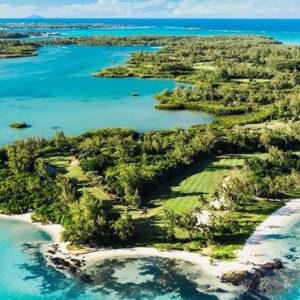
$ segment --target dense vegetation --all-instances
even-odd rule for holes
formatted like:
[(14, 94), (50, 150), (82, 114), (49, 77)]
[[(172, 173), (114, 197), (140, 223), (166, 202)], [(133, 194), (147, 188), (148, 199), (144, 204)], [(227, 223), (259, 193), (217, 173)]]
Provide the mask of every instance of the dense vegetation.
[(10, 127), (17, 129), (23, 129), (28, 127), (28, 124), (24, 122), (12, 122), (11, 124), (10, 122)]
[[(172, 91), (165, 91), (157, 95), (161, 109), (197, 109), (212, 112), (218, 116), (212, 125), (145, 133), (141, 134), (128, 129), (112, 129), (89, 132), (78, 137), (69, 138), (60, 131), (50, 140), (36, 138), (20, 141), (0, 149), (0, 211), (4, 213), (21, 213), (34, 210), (34, 220), (59, 223), (65, 227), (64, 238), (74, 244), (123, 245), (154, 245), (159, 247), (197, 250), (209, 244), (214, 251), (212, 257), (233, 258), (232, 250), (241, 245), (258, 224), (273, 211), (282, 205), (282, 201), (270, 201), (270, 199), (286, 199), (300, 190), (300, 160), (297, 151), (300, 145), (299, 48), (284, 46), (269, 38), (244, 36), (202, 38), (137, 36), (121, 38), (103, 37), (53, 40), (46, 43), (71, 43), (99, 45), (164, 45), (158, 53), (139, 52), (134, 54), (126, 66), (103, 70), (98, 76), (117, 76), (168, 77), (194, 84), (188, 87), (179, 87)], [(215, 176), (207, 182), (207, 193), (197, 190), (184, 191), (178, 188), (169, 200), (156, 193), (171, 180), (200, 165), (205, 165), (197, 173), (208, 172), (210, 167), (204, 164), (208, 161), (216, 162), (218, 156), (234, 153), (243, 166), (235, 164), (236, 170), (227, 166), (219, 166), (214, 171)], [(181, 201), (193, 200), (189, 205), (181, 205), (172, 199), (184, 195), (190, 198)], [(200, 216), (208, 216), (208, 221), (203, 222)]]
[[(106, 69), (96, 74), (96, 76), (115, 77), (127, 77), (136, 76), (146, 78), (150, 77), (161, 78), (172, 78), (180, 82), (192, 83), (194, 85), (187, 87), (178, 87), (171, 91), (167, 90), (155, 95), (159, 103), (155, 108), (172, 110), (185, 109), (201, 110), (221, 116), (242, 115), (245, 123), (260, 122), (270, 118), (298, 118), (300, 105), (299, 92), (300, 48), (282, 45), (271, 39), (263, 37), (245, 36), (224, 37), (187, 38), (171, 39), (166, 41), (163, 48), (157, 53), (149, 52), (141, 52), (133, 53), (127, 65)], [(220, 124), (225, 120), (233, 122), (231, 118), (222, 117)], [(240, 123), (239, 119), (236, 123)]]
[(39, 45), (34, 43), (29, 43), (20, 41), (10, 40), (11, 41), (5, 40), (0, 40), (0, 59), (3, 58), (12, 58), (19, 57), (32, 56), (36, 55), (36, 52), (39, 47)]
[[(279, 152), (296, 147), (299, 143), (299, 125), (269, 132), (267, 137), (264, 130), (254, 132), (246, 128), (240, 128), (230, 131), (202, 126), (184, 130), (153, 132), (141, 134), (128, 130), (119, 129), (103, 130), (87, 133), (77, 138), (69, 138), (59, 131), (53, 140), (31, 139), (17, 142), (2, 149), (0, 155), (0, 210), (5, 213), (20, 213), (34, 210), (34, 219), (45, 222), (49, 221), (63, 224), (66, 229), (64, 238), (76, 244), (85, 243), (95, 243), (102, 245), (126, 243), (143, 243), (145, 236), (139, 237), (139, 232), (151, 222), (152, 216), (147, 217), (152, 205), (148, 198), (163, 182), (216, 152), (233, 153), (264, 151), (270, 149), (272, 155), (282, 155), (285, 166), (276, 167), (276, 174), (265, 174), (269, 188), (275, 182), (279, 186), (277, 194), (271, 193), (265, 185), (255, 191), (244, 193), (239, 182), (238, 189), (250, 199), (257, 197), (286, 196), (286, 192), (295, 190), (298, 185), (299, 158), (291, 153)], [(178, 222), (183, 216), (168, 209), (164, 218), (159, 211), (161, 223), (154, 226), (158, 230), (166, 230), (166, 234), (160, 233), (155, 242), (176, 242), (175, 232), (178, 228), (187, 232), (191, 238), (206, 243), (213, 240), (220, 232), (232, 227), (232, 218), (228, 224), (215, 212), (215, 225), (208, 228), (199, 227), (190, 224), (190, 229), (186, 228), (185, 221)], [(56, 167), (50, 159), (55, 156), (71, 156), (84, 175), (66, 176), (66, 169)], [(257, 165), (265, 166), (261, 161), (249, 160), (246, 165), (253, 168), (251, 187), (255, 177), (259, 184), (262, 170), (257, 170)], [(202, 197), (199, 193), (199, 206), (195, 207), (196, 210), (207, 209), (208, 205), (214, 198)], [(195, 220), (194, 209), (184, 213), (186, 219)], [(144, 217), (132, 218), (131, 212), (140, 211)], [(280, 160), (271, 158), (264, 163), (268, 166)], [(173, 214), (176, 221), (172, 226), (168, 223)], [(215, 195), (220, 194), (224, 197), (225, 191), (217, 189)], [(283, 150), (273, 150), (274, 146)], [(245, 186), (250, 186), (248, 181)], [(238, 188), (233, 186), (234, 191)], [(206, 236), (201, 235), (205, 232)]]

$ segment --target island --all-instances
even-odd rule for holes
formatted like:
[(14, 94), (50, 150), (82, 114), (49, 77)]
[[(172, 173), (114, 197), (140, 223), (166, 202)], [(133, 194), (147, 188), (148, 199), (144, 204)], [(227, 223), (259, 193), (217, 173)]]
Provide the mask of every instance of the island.
[(1, 36), (0, 39), (0, 59), (3, 58), (13, 58), (24, 57), (33, 56), (37, 55), (37, 51), (40, 46), (38, 44), (34, 43), (20, 41), (14, 40), (1, 40)]
[[(31, 138), (17, 141), (0, 149), (0, 212), (4, 214), (23, 214), (31, 212), (33, 222), (61, 224), (61, 237), (67, 250), (72, 252), (108, 248), (119, 249), (139, 247), (158, 250), (147, 252), (150, 256), (162, 250), (186, 251), (176, 257), (192, 257), (185, 254), (190, 252), (193, 258), (205, 255), (213, 266), (214, 261), (233, 261), (237, 259), (247, 240), (268, 217), (298, 197), (300, 189), (300, 99), (299, 87), (300, 51), (299, 47), (284, 45), (270, 38), (251, 36), (194, 37), (109, 37), (58, 39), (30, 44), (23, 42), (0, 42), (2, 54), (8, 56), (17, 53), (31, 54), (44, 44), (119, 45), (158, 45), (162, 47), (158, 52), (134, 52), (126, 65), (100, 70), (95, 76), (114, 77), (172, 78), (183, 85), (171, 90), (162, 91), (156, 95), (158, 102), (157, 109), (177, 110), (182, 109), (208, 111), (216, 116), (210, 125), (197, 125), (187, 129), (178, 129), (140, 133), (129, 129), (111, 129), (97, 130), (74, 137), (69, 137), (59, 130), (53, 139)], [(243, 284), (283, 267), (280, 261), (270, 261), (260, 266), (260, 271), (237, 274), (230, 272), (223, 275), (222, 280), (236, 284)], [(262, 295), (268, 291), (256, 286), (246, 284), (249, 293)], [(62, 263), (55, 255), (58, 246), (54, 246), (52, 261)]]
[(27, 123), (23, 122), (13, 122), (8, 125), (12, 128), (19, 129), (24, 129), (28, 127), (29, 125)]

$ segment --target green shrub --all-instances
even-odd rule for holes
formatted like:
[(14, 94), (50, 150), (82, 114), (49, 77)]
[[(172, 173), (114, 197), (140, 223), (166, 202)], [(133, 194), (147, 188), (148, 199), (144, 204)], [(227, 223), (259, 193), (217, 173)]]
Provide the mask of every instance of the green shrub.
[(24, 122), (12, 122), (11, 124), (10, 122), (10, 127), (12, 128), (19, 129), (23, 129), (28, 127), (28, 124)]

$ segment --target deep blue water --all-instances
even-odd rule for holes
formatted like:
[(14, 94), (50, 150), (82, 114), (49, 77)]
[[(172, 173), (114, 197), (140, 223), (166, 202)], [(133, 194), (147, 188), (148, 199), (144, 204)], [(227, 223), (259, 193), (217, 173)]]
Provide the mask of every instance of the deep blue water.
[(44, 19), (40, 20), (26, 19), (2, 19), (0, 23), (12, 22), (33, 23), (31, 22), (42, 23), (66, 23), (70, 24), (77, 23), (92, 23), (118, 24), (133, 26), (130, 28), (102, 29), (88, 30), (52, 30), (60, 33), (65, 36), (105, 35), (128, 35), (141, 34), (186, 35), (213, 35), (236, 34), (248, 34), (267, 35), (286, 43), (296, 44), (300, 44), (300, 19), (54, 19)]

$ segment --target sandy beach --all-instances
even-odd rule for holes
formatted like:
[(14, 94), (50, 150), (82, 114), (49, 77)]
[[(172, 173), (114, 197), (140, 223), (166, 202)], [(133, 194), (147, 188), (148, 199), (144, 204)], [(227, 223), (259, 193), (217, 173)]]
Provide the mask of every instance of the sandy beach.
[(244, 263), (251, 262), (249, 263), (263, 264), (282, 257), (284, 253), (288, 253), (288, 245), (282, 241), (282, 237), (289, 234), (291, 228), (298, 222), (300, 222), (300, 199), (295, 199), (290, 201), (284, 206), (267, 218), (255, 231), (248, 239), (243, 249), (239, 252), (238, 259), (239, 262)]
[[(233, 293), (240, 291), (238, 288), (221, 283), (220, 276), (225, 273), (232, 271), (251, 270), (254, 265), (270, 262), (281, 257), (280, 254), (286, 250), (280, 239), (270, 238), (270, 236), (275, 236), (287, 234), (289, 230), (294, 224), (300, 220), (300, 199), (296, 199), (290, 201), (283, 207), (270, 216), (261, 224), (247, 241), (243, 249), (238, 254), (238, 258), (234, 261), (230, 262), (218, 261), (211, 263), (209, 257), (193, 253), (182, 251), (162, 251), (152, 248), (105, 249), (90, 248), (79, 251), (67, 251), (67, 243), (60, 243), (60, 236), (63, 230), (62, 226), (53, 224), (44, 225), (39, 223), (33, 223), (33, 224), (46, 231), (52, 238), (54, 242), (50, 245), (46, 245), (42, 252), (46, 253), (54, 243), (58, 246), (57, 257), (65, 258), (70, 256), (80, 260), (84, 260), (86, 264), (83, 270), (87, 270), (101, 260), (116, 258), (160, 257), (185, 261), (198, 266), (204, 273), (206, 278), (201, 278), (201, 283), (213, 285), (215, 287), (225, 289)], [(12, 216), (0, 215), (0, 218), (10, 219), (32, 223), (31, 219), (31, 214), (23, 214), (25, 215)], [(222, 299), (225, 299), (223, 294)]]
[(6, 215), (0, 214), (0, 218), (2, 219), (15, 220), (17, 221), (29, 223), (34, 225), (48, 233), (51, 236), (53, 245), (54, 244), (59, 244), (60, 249), (63, 253), (67, 254), (68, 252), (67, 247), (67, 243), (65, 243), (61, 242), (61, 235), (63, 231), (64, 230), (62, 226), (57, 224), (44, 224), (36, 222), (33, 222), (31, 217), (33, 213), (25, 213), (27, 214), (17, 215)]

